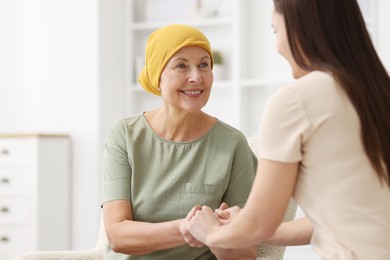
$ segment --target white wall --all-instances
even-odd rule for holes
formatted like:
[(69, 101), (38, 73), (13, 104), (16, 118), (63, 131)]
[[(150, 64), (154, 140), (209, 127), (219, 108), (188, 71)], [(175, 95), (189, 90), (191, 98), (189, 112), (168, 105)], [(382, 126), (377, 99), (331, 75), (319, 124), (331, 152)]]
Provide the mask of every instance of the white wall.
[(126, 97), (131, 93), (128, 91), (130, 86), (128, 72), (129, 65), (128, 42), (126, 32), (128, 27), (127, 23), (128, 16), (126, 10), (128, 7), (125, 0), (99, 0), (99, 91), (99, 105), (100, 125), (99, 129), (101, 130), (100, 141), (103, 145), (107, 129), (116, 119), (126, 117), (126, 112), (125, 105)]
[(77, 248), (90, 247), (94, 245), (97, 233), (100, 191), (98, 187), (100, 174), (99, 117), (98, 58), (98, 22), (97, 2), (93, 0), (0, 0), (0, 132), (22, 132), (66, 133), (70, 135), (72, 143), (72, 191), (72, 210), (71, 214), (73, 246)]
[(125, 0), (82, 0), (0, 0), (0, 133), (69, 133), (72, 143), (71, 202), (72, 248), (77, 249), (88, 248), (94, 246), (99, 222), (101, 189), (101, 152), (106, 133), (110, 124), (119, 117), (123, 117), (127, 58), (126, 53), (125, 27), (126, 23)]

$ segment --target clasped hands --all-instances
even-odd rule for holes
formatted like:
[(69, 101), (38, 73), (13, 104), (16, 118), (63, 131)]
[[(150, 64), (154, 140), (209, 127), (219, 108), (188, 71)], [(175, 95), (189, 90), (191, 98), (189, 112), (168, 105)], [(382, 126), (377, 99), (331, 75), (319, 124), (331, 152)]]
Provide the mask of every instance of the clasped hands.
[(197, 205), (193, 207), (189, 213), (187, 214), (186, 218), (182, 220), (180, 227), (180, 231), (186, 243), (193, 247), (201, 247), (205, 245), (208, 245), (207, 240), (207, 235), (215, 229), (222, 225), (228, 224), (237, 214), (240, 210), (239, 206), (235, 206), (230, 208), (226, 203), (222, 203), (219, 208), (213, 211), (210, 207), (206, 206), (202, 206)]

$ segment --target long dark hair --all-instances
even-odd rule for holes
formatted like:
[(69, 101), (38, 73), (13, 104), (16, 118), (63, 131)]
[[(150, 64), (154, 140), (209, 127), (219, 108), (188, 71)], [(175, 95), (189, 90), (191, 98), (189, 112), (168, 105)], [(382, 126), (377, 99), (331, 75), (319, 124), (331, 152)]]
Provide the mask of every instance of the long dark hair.
[(275, 11), (284, 16), (288, 40), (293, 57), (299, 66), (304, 69), (310, 71), (318, 70), (331, 72), (349, 97), (359, 116), (361, 124), (361, 136), (365, 151), (381, 182), (385, 182), (390, 188), (390, 178), (389, 174), (390, 164), (390, 78), (373, 45), (358, 4), (355, 0), (274, 0)]

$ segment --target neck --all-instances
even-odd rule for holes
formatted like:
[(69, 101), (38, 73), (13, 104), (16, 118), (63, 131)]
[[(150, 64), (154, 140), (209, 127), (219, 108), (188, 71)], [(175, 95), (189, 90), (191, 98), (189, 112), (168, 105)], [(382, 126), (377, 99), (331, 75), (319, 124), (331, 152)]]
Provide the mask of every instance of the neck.
[(216, 121), (216, 119), (200, 111), (195, 113), (175, 113), (164, 111), (160, 109), (159, 109), (144, 113), (146, 119), (153, 130), (156, 134), (163, 138), (167, 140), (179, 142), (183, 142), (195, 140), (203, 135), (212, 128)]

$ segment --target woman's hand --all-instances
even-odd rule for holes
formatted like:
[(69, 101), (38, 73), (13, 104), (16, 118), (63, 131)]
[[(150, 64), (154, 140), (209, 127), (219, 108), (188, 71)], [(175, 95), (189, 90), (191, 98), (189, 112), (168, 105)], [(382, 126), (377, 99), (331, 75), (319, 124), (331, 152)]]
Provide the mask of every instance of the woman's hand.
[(221, 224), (225, 224), (223, 225), (230, 223), (234, 217), (238, 214), (241, 209), (237, 206), (236, 206), (229, 208), (228, 204), (224, 202), (223, 202), (219, 208), (215, 210), (216, 215), (219, 217)]
[(217, 228), (222, 225), (218, 216), (216, 215), (212, 209), (207, 206), (202, 206), (202, 208), (197, 210), (196, 211), (194, 215), (188, 223), (187, 221), (187, 228), (193, 237), (202, 243), (207, 245), (206, 241), (207, 241), (208, 234), (214, 230), (216, 228)]
[(195, 215), (196, 211), (201, 209), (202, 208), (198, 205), (195, 205), (187, 215), (185, 219), (182, 220), (180, 227), (180, 231), (186, 243), (187, 243), (192, 247), (202, 247), (205, 245), (204, 244), (195, 239), (191, 234), (188, 229), (188, 225), (190, 221), (193, 217)]
[[(226, 203), (222, 203), (220, 207), (213, 212), (210, 208), (206, 207), (195, 206), (188, 214), (181, 224), (180, 230), (182, 234), (185, 241), (191, 246), (196, 247), (200, 247), (205, 245), (198, 240), (190, 233), (188, 228), (195, 215), (200, 215), (199, 211), (205, 210), (208, 214), (213, 215), (216, 222), (213, 223), (219, 223), (219, 225), (226, 224), (230, 222), (241, 209), (238, 207), (229, 208)], [(257, 251), (257, 246), (251, 246), (253, 247), (238, 249), (231, 249), (211, 247), (210, 249), (213, 254), (219, 259), (223, 260), (240, 259), (251, 260), (256, 259)]]

